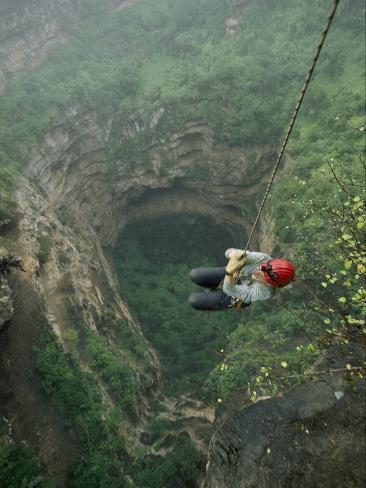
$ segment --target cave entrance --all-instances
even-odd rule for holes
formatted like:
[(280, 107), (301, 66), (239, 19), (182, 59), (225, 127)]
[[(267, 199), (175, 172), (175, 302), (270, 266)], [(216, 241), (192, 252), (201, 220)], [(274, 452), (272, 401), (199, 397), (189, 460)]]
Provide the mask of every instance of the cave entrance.
[(201, 313), (192, 309), (187, 302), (188, 295), (197, 288), (188, 277), (189, 269), (199, 266), (220, 266), (225, 264), (224, 250), (238, 244), (230, 231), (210, 218), (195, 214), (179, 214), (162, 219), (152, 218), (139, 220), (129, 224), (120, 234), (114, 253), (114, 262), (122, 293), (141, 325), (144, 334), (158, 352), (163, 368), (163, 389), (168, 395), (176, 396), (187, 394), (198, 396), (209, 393), (209, 387), (205, 383), (211, 370), (220, 362), (220, 349), (225, 347), (226, 337), (237, 325), (239, 317), (235, 312)]

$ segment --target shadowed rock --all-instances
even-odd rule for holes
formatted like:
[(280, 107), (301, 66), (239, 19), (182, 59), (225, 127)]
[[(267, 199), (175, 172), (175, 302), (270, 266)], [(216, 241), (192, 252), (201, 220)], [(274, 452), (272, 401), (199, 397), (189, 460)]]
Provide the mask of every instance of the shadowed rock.
[(7, 281), (0, 276), (0, 331), (6, 323), (10, 320), (14, 311), (13, 304), (11, 296), (12, 293), (7, 283)]
[[(365, 353), (360, 346), (354, 345), (346, 351), (345, 346), (335, 344), (329, 349), (325, 358), (319, 362), (314, 371), (314, 376), (304, 384), (290, 391), (282, 398), (274, 398), (259, 402), (241, 410), (229, 421), (219, 428), (211, 440), (205, 485), (206, 488), (299, 488), (314, 487), (318, 488), (363, 487), (366, 479), (365, 454), (365, 380), (358, 376), (358, 371), (347, 371), (347, 363), (352, 366), (364, 365)], [(342, 369), (344, 371), (322, 374), (318, 371)]]

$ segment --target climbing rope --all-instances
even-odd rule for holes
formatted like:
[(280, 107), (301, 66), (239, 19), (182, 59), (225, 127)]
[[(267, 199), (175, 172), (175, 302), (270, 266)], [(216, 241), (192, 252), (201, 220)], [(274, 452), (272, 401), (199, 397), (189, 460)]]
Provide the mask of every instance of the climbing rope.
[(299, 97), (288, 129), (283, 143), (273, 170), (265, 193), (258, 212), (244, 251), (248, 250), (249, 245), (263, 209), (270, 190), (283, 155), (296, 120), (299, 112), (306, 92), (309, 85), (316, 65), (324, 43), (333, 20), (340, 0), (334, 0), (333, 6), (321, 35), (320, 41), (317, 47), (316, 52), (309, 69), (301, 92)]

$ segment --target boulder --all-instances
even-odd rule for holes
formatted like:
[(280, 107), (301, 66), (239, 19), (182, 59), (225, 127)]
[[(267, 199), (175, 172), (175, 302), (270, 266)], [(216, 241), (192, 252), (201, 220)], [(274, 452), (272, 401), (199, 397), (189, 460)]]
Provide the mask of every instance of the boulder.
[(339, 343), (331, 346), (323, 358), (311, 372), (304, 384), (289, 391), (282, 396), (260, 401), (242, 409), (218, 429), (211, 440), (205, 484), (205, 488), (314, 488), (364, 487), (366, 482), (365, 422), (366, 418), (365, 399), (366, 387), (364, 379), (365, 351), (357, 342), (350, 346)]

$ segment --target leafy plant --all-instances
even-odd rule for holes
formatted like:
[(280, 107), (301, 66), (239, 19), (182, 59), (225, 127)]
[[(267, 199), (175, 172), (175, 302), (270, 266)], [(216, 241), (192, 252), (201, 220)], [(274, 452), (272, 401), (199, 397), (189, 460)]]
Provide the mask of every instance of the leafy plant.
[(49, 258), (52, 247), (53, 242), (51, 237), (49, 235), (41, 234), (38, 239), (39, 247), (38, 253), (37, 256), (39, 260), (39, 263), (42, 265), (46, 264)]
[(119, 405), (122, 410), (135, 407), (137, 403), (137, 391), (138, 389), (137, 380), (130, 366), (125, 359), (111, 348), (106, 339), (93, 332), (86, 331), (87, 341), (86, 354), (90, 361), (92, 367), (96, 369), (100, 373), (102, 378), (105, 380), (108, 387), (114, 394), (118, 400)]
[(66, 426), (82, 447), (82, 456), (70, 468), (71, 486), (79, 487), (108, 485), (116, 488), (120, 486), (120, 479), (124, 469), (124, 440), (118, 428), (118, 423), (109, 410), (105, 407), (100, 390), (92, 374), (82, 371), (71, 355), (64, 353), (49, 328), (41, 310), (40, 317), (43, 326), (39, 346), (35, 351), (36, 372), (38, 373), (44, 391), (51, 399), (54, 405), (65, 417)]
[[(0, 486), (8, 488), (27, 488), (32, 479), (40, 475), (41, 471), (40, 466), (34, 454), (29, 447), (22, 443), (9, 443), (11, 444), (0, 445)], [(46, 487), (44, 480), (37, 484), (41, 487)]]

